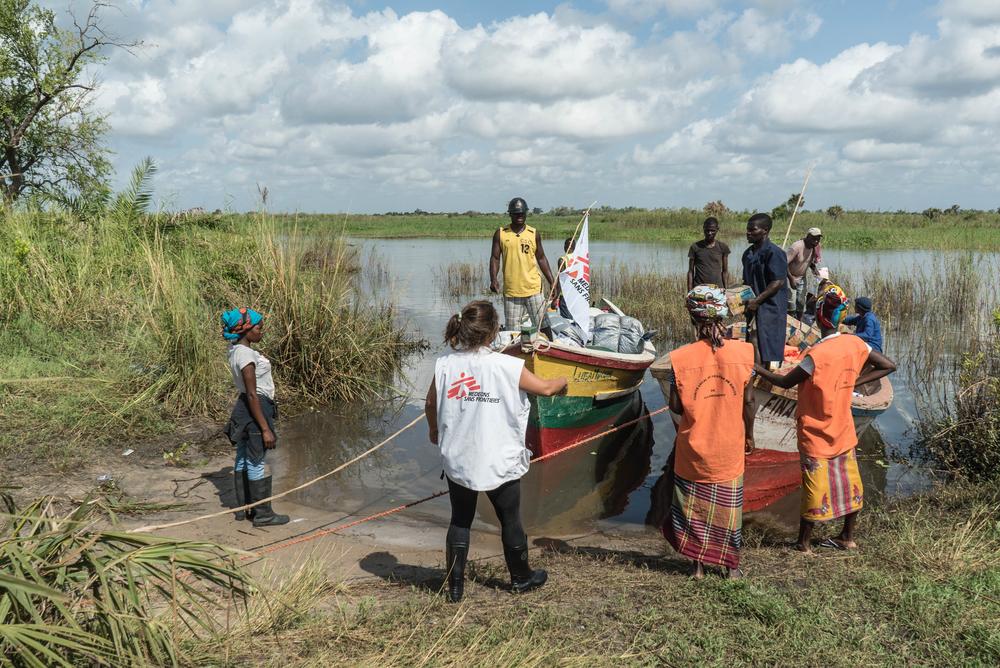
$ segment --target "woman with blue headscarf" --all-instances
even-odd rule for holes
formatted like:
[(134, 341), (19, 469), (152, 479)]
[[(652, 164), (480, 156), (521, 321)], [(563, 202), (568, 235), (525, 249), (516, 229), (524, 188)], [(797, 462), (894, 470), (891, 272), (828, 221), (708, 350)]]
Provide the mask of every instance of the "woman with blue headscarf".
[(847, 315), (848, 298), (840, 287), (830, 283), (818, 298), (816, 314), (822, 338), (810, 348), (800, 364), (784, 375), (757, 366), (758, 375), (775, 386), (787, 389), (797, 385), (796, 432), (802, 472), (801, 514), (797, 550), (811, 552), (811, 537), (815, 523), (844, 518), (842, 530), (837, 536), (825, 539), (818, 545), (842, 550), (855, 549), (854, 532), (858, 515), (863, 506), (863, 486), (855, 452), (858, 440), (851, 408), (854, 389), (894, 372), (896, 364), (856, 336), (838, 332)]
[[(225, 431), (236, 448), (234, 468), (234, 483), (238, 508), (272, 496), (272, 479), (265, 464), (266, 451), (276, 446), (274, 422), (277, 416), (277, 409), (274, 399), (275, 390), (270, 361), (253, 347), (262, 339), (263, 316), (253, 309), (241, 308), (227, 311), (221, 315), (223, 337), (229, 342), (228, 359), (234, 383), (239, 395)], [(251, 519), (255, 527), (282, 525), (289, 521), (288, 516), (275, 514), (269, 501), (252, 508), (248, 512), (236, 511), (236, 520)]]

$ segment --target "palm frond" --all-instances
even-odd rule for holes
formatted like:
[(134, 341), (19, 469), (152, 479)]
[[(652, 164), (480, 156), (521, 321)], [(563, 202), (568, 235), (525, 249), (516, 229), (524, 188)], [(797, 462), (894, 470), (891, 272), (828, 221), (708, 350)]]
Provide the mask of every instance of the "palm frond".
[(147, 210), (152, 201), (153, 193), (151, 182), (157, 168), (152, 158), (147, 156), (133, 169), (129, 184), (124, 190), (117, 194), (111, 211), (112, 217), (122, 224), (128, 224), (136, 222)]
[(177, 665), (177, 638), (217, 634), (218, 605), (231, 598), (245, 599), (250, 578), (236, 565), (235, 553), (214, 544), (104, 530), (96, 527), (93, 504), (84, 503), (66, 515), (55, 515), (51, 499), (39, 499), (22, 511), (10, 513), (0, 533), (0, 656), (11, 657), (13, 666), (79, 665), (85, 663), (120, 665)]

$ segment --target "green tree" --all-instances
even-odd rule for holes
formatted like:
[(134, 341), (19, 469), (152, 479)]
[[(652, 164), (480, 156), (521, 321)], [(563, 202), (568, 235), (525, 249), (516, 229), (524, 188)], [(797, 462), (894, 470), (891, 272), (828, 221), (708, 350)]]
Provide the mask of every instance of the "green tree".
[(844, 209), (839, 205), (833, 205), (826, 210), (826, 214), (833, 219), (837, 219), (844, 214)]
[(796, 210), (797, 203), (800, 210), (804, 206), (805, 202), (804, 197), (800, 204), (799, 200), (800, 193), (792, 193), (785, 202), (772, 209), (771, 216), (774, 219), (786, 219), (791, 216), (792, 212)]
[(93, 109), (92, 98), (97, 86), (92, 67), (104, 62), (108, 48), (129, 48), (136, 44), (122, 42), (111, 36), (102, 27), (99, 14), (107, 5), (103, 2), (92, 2), (84, 18), (72, 17), (72, 27), (63, 28), (57, 24), (55, 12), (40, 6), (33, 0), (0, 0), (0, 193), (9, 204), (26, 195), (45, 201), (68, 203), (93, 196), (106, 197), (110, 164), (103, 140), (108, 128), (105, 118)]

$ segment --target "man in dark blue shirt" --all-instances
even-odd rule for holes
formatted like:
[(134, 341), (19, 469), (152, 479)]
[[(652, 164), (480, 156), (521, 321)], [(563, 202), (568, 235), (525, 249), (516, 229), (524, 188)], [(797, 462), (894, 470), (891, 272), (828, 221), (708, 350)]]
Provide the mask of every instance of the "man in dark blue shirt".
[(756, 213), (747, 222), (746, 237), (750, 247), (742, 254), (743, 282), (752, 288), (756, 296), (746, 303), (748, 331), (753, 324), (761, 360), (766, 367), (769, 362), (781, 362), (784, 357), (784, 345), (786, 340), (788, 295), (787, 282), (787, 260), (785, 251), (771, 241), (769, 235), (773, 222), (768, 214)]
[(877, 317), (872, 311), (872, 303), (869, 297), (858, 297), (855, 301), (856, 314), (845, 319), (844, 324), (856, 327), (855, 334), (879, 353), (883, 353), (883, 339), (880, 322)]

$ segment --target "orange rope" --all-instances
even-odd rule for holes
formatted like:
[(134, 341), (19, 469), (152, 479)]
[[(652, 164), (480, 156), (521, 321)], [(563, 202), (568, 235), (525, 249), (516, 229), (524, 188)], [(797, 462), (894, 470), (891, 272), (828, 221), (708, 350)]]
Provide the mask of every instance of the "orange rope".
[[(429, 496), (356, 520), (334, 527), (321, 530), (261, 549), (256, 553), (242, 558), (246, 559), (253, 558), (298, 544), (306, 542), (399, 512), (447, 494), (447, 490), (437, 492)], [(532, 459), (530, 463), (537, 463), (566, 452), (570, 450), (608, 435), (646, 419), (650, 419), (654, 416), (670, 409), (667, 405), (661, 408), (579, 441), (558, 450), (536, 458)]]

